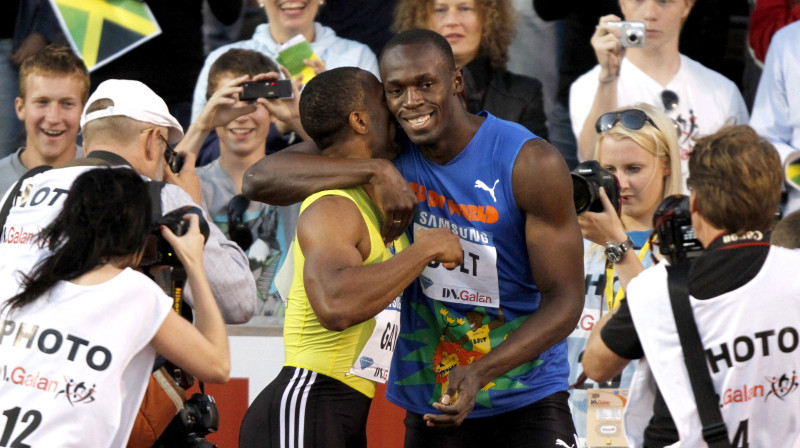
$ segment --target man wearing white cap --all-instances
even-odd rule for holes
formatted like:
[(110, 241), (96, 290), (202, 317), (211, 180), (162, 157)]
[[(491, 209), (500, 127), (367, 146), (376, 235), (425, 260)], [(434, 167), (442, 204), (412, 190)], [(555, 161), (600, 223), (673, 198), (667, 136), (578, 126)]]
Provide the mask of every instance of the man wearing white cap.
[[(189, 154), (186, 162), (178, 173), (171, 173), (168, 162), (180, 156), (170, 147), (184, 136), (181, 126), (169, 112), (165, 102), (142, 82), (127, 80), (108, 80), (101, 84), (90, 97), (81, 119), (86, 157), (62, 168), (49, 170), (23, 179), (5, 195), (0, 220), (3, 224), (3, 232), (0, 238), (0, 264), (10, 263), (24, 272), (36, 262), (41, 248), (31, 243), (38, 232), (57, 215), (74, 179), (84, 172), (97, 166), (130, 166), (144, 177), (155, 180), (165, 179), (168, 183), (160, 190), (161, 210), (165, 213), (184, 206), (197, 206), (200, 202), (200, 185), (194, 170), (194, 156)], [(210, 234), (204, 249), (204, 266), (213, 292), (226, 323), (232, 324), (247, 322), (255, 312), (256, 294), (246, 256), (236, 244), (226, 239), (216, 226), (209, 224)], [(183, 298), (192, 305), (191, 290), (187, 288)], [(192, 140), (191, 134), (184, 140)]]

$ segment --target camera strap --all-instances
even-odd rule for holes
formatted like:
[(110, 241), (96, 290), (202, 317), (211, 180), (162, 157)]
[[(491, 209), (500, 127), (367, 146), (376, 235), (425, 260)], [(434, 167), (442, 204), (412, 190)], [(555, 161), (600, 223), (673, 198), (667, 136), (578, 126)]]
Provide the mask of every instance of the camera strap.
[(673, 266), (667, 266), (668, 280), (668, 289), (674, 317), (682, 349), (702, 427), (703, 438), (710, 448), (729, 448), (730, 444), (726, 425), (721, 416), (718, 395), (714, 389), (713, 384), (706, 362), (701, 339), (697, 328), (690, 302), (688, 291), (688, 276), (690, 263), (683, 262)]

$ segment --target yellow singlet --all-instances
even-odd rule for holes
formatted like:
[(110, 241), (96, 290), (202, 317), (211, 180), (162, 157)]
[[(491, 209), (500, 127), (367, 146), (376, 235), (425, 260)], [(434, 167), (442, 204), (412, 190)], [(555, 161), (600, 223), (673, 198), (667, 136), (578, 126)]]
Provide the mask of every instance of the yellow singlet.
[[(304, 257), (295, 235), (294, 248), (294, 273), (284, 320), (284, 337), (285, 365), (308, 369), (339, 380), (371, 398), (375, 395), (375, 383), (348, 373), (374, 329), (375, 320), (371, 319), (340, 332), (327, 330), (320, 324), (310, 304), (305, 291), (303, 277)], [(301, 206), (300, 213), (320, 197), (332, 195), (347, 197), (357, 205), (369, 231), (371, 250), (363, 265), (376, 264), (386, 260), (392, 256), (391, 250), (384, 245), (380, 233), (382, 216), (361, 186), (347, 189), (323, 191), (308, 197)], [(409, 243), (405, 235), (395, 241), (394, 248), (398, 252)]]

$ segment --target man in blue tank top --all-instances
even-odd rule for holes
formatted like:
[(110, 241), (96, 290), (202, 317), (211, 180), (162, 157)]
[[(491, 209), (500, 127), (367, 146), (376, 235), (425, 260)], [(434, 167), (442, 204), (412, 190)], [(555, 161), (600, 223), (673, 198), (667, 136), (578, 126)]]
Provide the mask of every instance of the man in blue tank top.
[[(553, 146), (516, 124), (500, 120), (486, 113), (469, 115), (460, 100), (464, 80), (447, 41), (433, 31), (413, 30), (396, 35), (386, 46), (379, 65), (388, 107), (410, 140), (404, 153), (394, 163), (408, 184), (402, 185), (392, 167), (372, 161), (326, 160), (288, 153), (271, 156), (255, 164), (245, 177), (245, 192), (255, 199), (283, 203), (317, 190), (366, 183), (374, 185), (389, 227), (383, 229), (389, 237), (413, 219), (409, 235), (429, 227), (447, 227), (460, 236), (464, 250), (464, 265), (451, 271), (432, 262), (405, 294), (400, 335), (389, 378), (387, 398), (407, 410), (405, 447), (576, 446), (572, 422), (567, 403), (567, 367), (565, 338), (576, 326), (583, 304), (582, 242), (571, 194), (571, 182), (565, 162)], [(394, 188), (407, 193), (399, 199), (381, 201)], [(410, 199), (419, 209), (402, 205), (407, 200), (410, 186)]]

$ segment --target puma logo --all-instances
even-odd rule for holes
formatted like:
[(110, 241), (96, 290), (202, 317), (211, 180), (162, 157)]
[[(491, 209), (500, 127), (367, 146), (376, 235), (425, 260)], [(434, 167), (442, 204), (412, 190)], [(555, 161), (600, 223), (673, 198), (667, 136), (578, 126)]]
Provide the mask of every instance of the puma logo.
[(566, 448), (575, 448), (575, 445), (567, 445), (563, 440), (559, 439), (557, 439), (555, 443), (556, 446), (562, 446)]
[(479, 188), (486, 191), (490, 193), (492, 198), (493, 198), (494, 202), (498, 202), (497, 201), (494, 190), (499, 182), (498, 178), (494, 183), (493, 187), (489, 188), (483, 181), (479, 180), (478, 179), (475, 183), (475, 188)]

